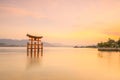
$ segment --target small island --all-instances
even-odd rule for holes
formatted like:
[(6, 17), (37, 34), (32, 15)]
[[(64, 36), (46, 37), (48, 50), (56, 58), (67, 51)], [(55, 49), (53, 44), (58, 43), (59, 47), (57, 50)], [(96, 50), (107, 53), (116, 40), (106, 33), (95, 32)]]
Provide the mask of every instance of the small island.
[(84, 46), (77, 46), (77, 45), (72, 48), (97, 48), (97, 46), (96, 45), (92, 45)]
[(107, 42), (102, 42), (97, 44), (99, 52), (100, 51), (120, 51), (120, 38), (116, 41), (110, 38), (109, 38)]

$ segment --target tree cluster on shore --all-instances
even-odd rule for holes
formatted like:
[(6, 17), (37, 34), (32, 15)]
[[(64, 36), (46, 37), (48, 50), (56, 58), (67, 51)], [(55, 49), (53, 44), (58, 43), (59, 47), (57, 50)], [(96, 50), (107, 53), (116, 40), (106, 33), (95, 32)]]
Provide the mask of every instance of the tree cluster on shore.
[(109, 38), (107, 42), (102, 42), (97, 44), (98, 47), (105, 48), (120, 48), (120, 38), (116, 41), (110, 38)]

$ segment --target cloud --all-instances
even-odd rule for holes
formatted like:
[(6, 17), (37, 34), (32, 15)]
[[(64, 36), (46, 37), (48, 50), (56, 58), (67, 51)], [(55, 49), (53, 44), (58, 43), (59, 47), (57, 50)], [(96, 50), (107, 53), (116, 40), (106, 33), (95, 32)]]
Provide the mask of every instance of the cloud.
[(105, 28), (107, 29), (103, 31), (103, 33), (108, 35), (116, 39), (120, 37), (120, 33), (119, 29), (120, 31), (120, 26), (119, 22), (117, 22), (115, 23), (110, 25), (109, 28)]
[(41, 13), (29, 11), (21, 8), (16, 7), (8, 6), (2, 4), (2, 6), (0, 3), (0, 12), (4, 14), (4, 15), (7, 14), (17, 16), (30, 16), (34, 18), (45, 18), (46, 16)]

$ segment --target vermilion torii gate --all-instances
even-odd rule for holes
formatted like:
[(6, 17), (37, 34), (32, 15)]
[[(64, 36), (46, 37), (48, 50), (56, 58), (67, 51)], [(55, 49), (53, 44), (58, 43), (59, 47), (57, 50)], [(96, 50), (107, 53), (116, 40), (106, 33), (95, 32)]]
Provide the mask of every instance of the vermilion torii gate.
[(27, 56), (31, 55), (31, 58), (34, 53), (34, 56), (38, 56), (39, 58), (39, 54), (41, 51), (41, 56), (43, 56), (43, 43), (41, 42), (41, 38), (44, 38), (41, 36), (34, 36), (29, 34), (25, 35), (29, 37), (29, 42), (27, 44)]

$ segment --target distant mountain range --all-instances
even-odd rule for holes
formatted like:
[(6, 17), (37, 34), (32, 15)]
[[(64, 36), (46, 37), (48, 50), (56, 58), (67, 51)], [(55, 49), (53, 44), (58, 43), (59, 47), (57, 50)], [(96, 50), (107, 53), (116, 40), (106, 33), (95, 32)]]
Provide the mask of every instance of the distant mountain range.
[[(26, 45), (28, 41), (28, 40), (23, 39), (25, 40), (20, 40), (6, 39), (0, 39), (0, 47), (20, 47), (24, 46), (22, 47), (26, 46)], [(62, 43), (55, 43), (43, 42), (44, 46), (49, 47), (69, 47), (71, 46), (60, 44)]]

